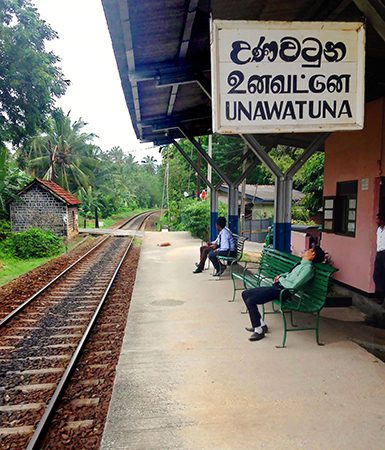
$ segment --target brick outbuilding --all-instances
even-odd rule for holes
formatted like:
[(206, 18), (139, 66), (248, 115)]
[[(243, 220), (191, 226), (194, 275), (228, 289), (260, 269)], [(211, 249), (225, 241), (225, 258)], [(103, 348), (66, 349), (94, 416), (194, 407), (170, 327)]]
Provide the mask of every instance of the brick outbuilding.
[(36, 227), (53, 231), (56, 235), (66, 237), (70, 239), (78, 234), (78, 205), (82, 203), (75, 197), (54, 182), (37, 178), (18, 193), (18, 199), (14, 200), (10, 203), (10, 212), (12, 231), (16, 232), (23, 231), (31, 227)]

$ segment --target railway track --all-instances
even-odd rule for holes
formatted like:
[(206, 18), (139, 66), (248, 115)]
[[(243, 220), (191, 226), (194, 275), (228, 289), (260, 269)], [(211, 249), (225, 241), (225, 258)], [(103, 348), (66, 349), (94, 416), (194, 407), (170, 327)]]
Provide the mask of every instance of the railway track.
[[(91, 331), (103, 307), (116, 276), (131, 246), (133, 238), (121, 237), (107, 237), (48, 284), (0, 322), (0, 448), (34, 449), (40, 447), (52, 416), (75, 369)], [(150, 215), (149, 213), (136, 216), (121, 226), (121, 228), (139, 229)]]

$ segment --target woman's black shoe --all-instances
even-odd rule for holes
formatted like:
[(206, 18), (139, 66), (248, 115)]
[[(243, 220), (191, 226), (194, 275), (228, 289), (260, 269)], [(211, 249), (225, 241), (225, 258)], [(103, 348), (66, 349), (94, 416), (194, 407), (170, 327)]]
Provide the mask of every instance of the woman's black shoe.
[(201, 273), (202, 271), (203, 270), (198, 268), (194, 270), (193, 273)]

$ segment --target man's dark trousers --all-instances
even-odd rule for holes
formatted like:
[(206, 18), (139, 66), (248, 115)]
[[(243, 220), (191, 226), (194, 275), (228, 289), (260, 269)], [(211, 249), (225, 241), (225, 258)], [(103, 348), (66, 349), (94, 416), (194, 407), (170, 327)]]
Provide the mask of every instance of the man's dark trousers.
[(280, 291), (284, 288), (277, 283), (276, 283), (271, 287), (263, 287), (248, 289), (242, 292), (242, 297), (245, 303), (249, 313), (251, 323), (253, 328), (259, 327), (261, 324), (261, 315), (258, 309), (258, 305), (266, 304), (271, 301), (279, 298)]
[(376, 256), (374, 270), (373, 279), (375, 283), (376, 294), (380, 297), (384, 297), (385, 293), (385, 251), (380, 251), (376, 253)]
[(209, 258), (218, 273), (219, 269), (220, 271), (220, 263), (217, 257), (218, 256), (223, 256), (236, 257), (236, 251), (216, 251), (211, 250), (208, 255)]
[(197, 270), (203, 270), (208, 255), (212, 248), (210, 246), (206, 245), (200, 247), (200, 261), (198, 267), (197, 265)]

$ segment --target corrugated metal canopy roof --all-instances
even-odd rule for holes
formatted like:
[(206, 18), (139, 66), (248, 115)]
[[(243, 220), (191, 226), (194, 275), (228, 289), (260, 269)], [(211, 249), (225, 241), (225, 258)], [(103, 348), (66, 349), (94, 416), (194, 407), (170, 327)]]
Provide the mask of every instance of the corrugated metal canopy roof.
[[(215, 19), (262, 20), (320, 20), (357, 21), (366, 20), (356, 3), (364, 11), (372, 7), (379, 18), (376, 22), (376, 29), (383, 26), (385, 35), (385, 7), (382, 0), (298, 0), (290, 2), (283, 0), (102, 0), (107, 20), (124, 93), (137, 137), (144, 141), (152, 141), (158, 144), (169, 142), (170, 138), (179, 138), (183, 137), (177, 125), (182, 125), (192, 136), (205, 135), (211, 132), (210, 68), (209, 27), (210, 13)], [(371, 100), (385, 95), (385, 72), (382, 68), (385, 57), (385, 42), (368, 21), (367, 25), (366, 68), (366, 99)], [(280, 144), (306, 147), (314, 137), (312, 133), (294, 134), (274, 135)], [(258, 135), (258, 139), (263, 145), (273, 140), (273, 135)]]

